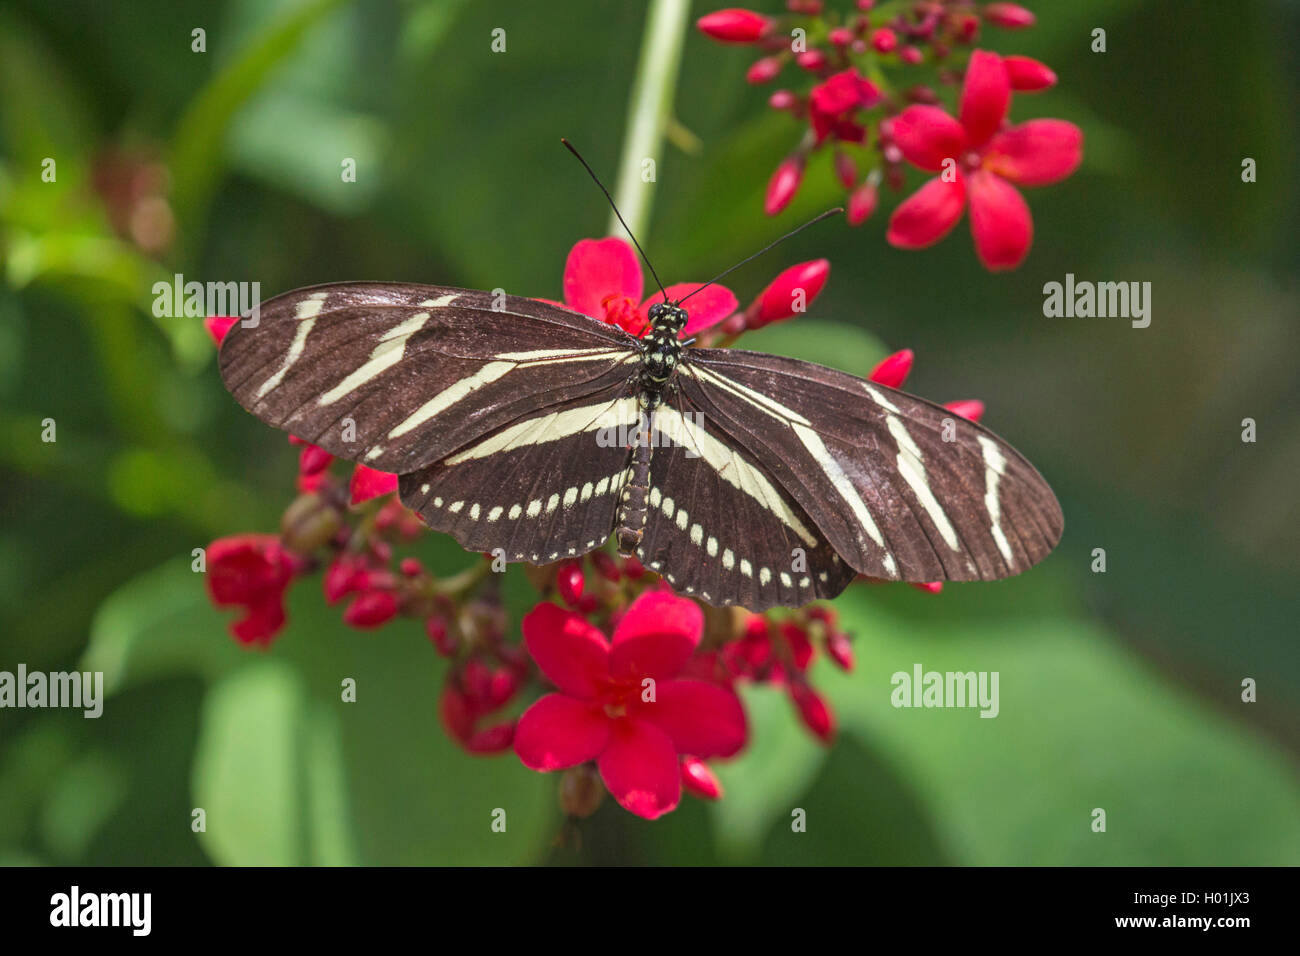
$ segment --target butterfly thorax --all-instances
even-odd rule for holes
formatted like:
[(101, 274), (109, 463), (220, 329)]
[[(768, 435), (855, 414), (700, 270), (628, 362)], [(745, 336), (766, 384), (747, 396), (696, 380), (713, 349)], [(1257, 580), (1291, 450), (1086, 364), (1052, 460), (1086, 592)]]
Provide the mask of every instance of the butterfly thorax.
[(663, 392), (678, 367), (682, 347), (678, 336), (687, 323), (687, 311), (679, 306), (662, 303), (651, 307), (648, 313), (652, 329), (642, 338), (642, 366), (639, 382), (641, 387), (640, 402), (644, 408), (653, 409), (661, 403)]

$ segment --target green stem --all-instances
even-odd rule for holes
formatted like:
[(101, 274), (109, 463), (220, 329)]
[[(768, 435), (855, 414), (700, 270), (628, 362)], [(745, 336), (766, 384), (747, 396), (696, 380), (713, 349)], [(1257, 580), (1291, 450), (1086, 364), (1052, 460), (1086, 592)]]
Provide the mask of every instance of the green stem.
[[(665, 132), (671, 115), (683, 44), (689, 16), (690, 0), (652, 0), (647, 18), (645, 31), (629, 105), (629, 119), (623, 144), (614, 198), (630, 229), (637, 234), (644, 234), (648, 225), (655, 183), (642, 180), (647, 159), (652, 161), (656, 176)], [(610, 235), (623, 236), (623, 230), (612, 211), (607, 231)]]

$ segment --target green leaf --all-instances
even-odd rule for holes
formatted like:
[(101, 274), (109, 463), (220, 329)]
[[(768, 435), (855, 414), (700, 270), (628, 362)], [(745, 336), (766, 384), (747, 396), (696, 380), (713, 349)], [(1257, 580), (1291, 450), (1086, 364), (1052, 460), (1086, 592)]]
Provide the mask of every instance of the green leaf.
[[(857, 735), (892, 764), (923, 803), (945, 852), (957, 863), (987, 865), (1293, 865), (1300, 861), (1300, 780), (1276, 747), (1165, 683), (1161, 677), (1123, 652), (1096, 626), (1064, 619), (984, 621), (966, 627), (905, 621), (887, 614), (859, 591), (840, 600), (843, 624), (858, 635), (858, 671), (852, 675), (826, 674), (820, 681), (840, 712), (845, 733)], [(918, 662), (925, 671), (986, 671), (999, 673), (1000, 713), (984, 720), (975, 709), (899, 709), (891, 706), (891, 674), (911, 671)], [(1107, 832), (1091, 832), (1093, 808), (1106, 810)], [(1243, 707), (1232, 684), (1224, 687), (1223, 708)]]
[(801, 724), (793, 705), (782, 689), (765, 686), (744, 686), (741, 691), (749, 721), (749, 745), (736, 760), (711, 765), (725, 788), (724, 799), (711, 805), (714, 833), (720, 855), (734, 863), (751, 862), (761, 848), (763, 835), (779, 820), (788, 821), (799, 796), (816, 776), (826, 756), (826, 750)]
[(226, 865), (298, 865), (305, 862), (303, 792), (299, 771), (301, 737), (304, 733), (306, 697), (302, 679), (293, 668), (280, 661), (262, 660), (245, 666), (211, 687), (204, 702), (193, 775), (196, 807), (204, 810), (206, 830), (198, 838), (215, 862)]

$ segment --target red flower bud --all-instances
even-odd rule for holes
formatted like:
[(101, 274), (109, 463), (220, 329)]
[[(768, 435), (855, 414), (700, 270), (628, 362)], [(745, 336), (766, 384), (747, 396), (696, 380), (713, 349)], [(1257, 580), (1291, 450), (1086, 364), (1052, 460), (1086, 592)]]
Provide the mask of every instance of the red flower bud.
[(352, 555), (339, 555), (327, 568), (322, 579), (323, 591), (327, 604), (334, 604), (344, 597), (361, 589), (368, 579), (368, 573), (363, 563)]
[(878, 364), (868, 376), (869, 380), (892, 388), (900, 388), (910, 372), (915, 354), (909, 349), (904, 349), (889, 356)]
[(842, 48), (848, 46), (854, 39), (852, 31), (846, 27), (836, 27), (831, 30), (828, 35), (829, 41), (834, 45)]
[(783, 64), (781, 58), (773, 56), (761, 59), (752, 64), (746, 74), (746, 81), (753, 85), (760, 85), (771, 81), (779, 74)]
[(721, 784), (713, 772), (704, 761), (688, 755), (681, 760), (681, 780), (683, 788), (701, 799), (718, 800), (723, 794)]
[(575, 561), (563, 563), (557, 573), (557, 588), (561, 597), (567, 605), (573, 606), (577, 604), (582, 596), (584, 588), (584, 577), (580, 563)]
[(856, 165), (851, 157), (840, 151), (836, 151), (834, 158), (835, 173), (846, 190), (851, 190), (857, 180), (857, 170)]
[(765, 211), (767, 215), (774, 216), (786, 207), (794, 197), (800, 185), (804, 169), (803, 157), (795, 156), (786, 159), (778, 166), (768, 184), (765, 202)]
[(1017, 55), (1012, 55), (1002, 58), (1012, 90), (1022, 92), (1034, 92), (1044, 90), (1056, 84), (1057, 74), (1044, 64), (1029, 57)]
[(987, 4), (982, 11), (983, 18), (988, 22), (1007, 29), (1017, 29), (1032, 26), (1036, 19), (1034, 14), (1029, 10), (1017, 4), (1001, 2)]
[(611, 582), (616, 583), (621, 579), (622, 573), (616, 561), (606, 552), (601, 549), (590, 553), (590, 559), (593, 566), (602, 577)]
[(856, 226), (866, 221), (876, 209), (878, 202), (878, 189), (874, 181), (868, 180), (852, 192), (849, 196), (846, 215), (849, 225)]
[(870, 39), (871, 44), (874, 49), (881, 53), (888, 53), (893, 51), (897, 45), (897, 36), (893, 30), (886, 27), (882, 27), (872, 32)]
[(854, 667), (854, 658), (852, 648), (848, 636), (840, 632), (832, 632), (827, 635), (826, 642), (826, 648), (828, 655), (841, 669), (850, 673)]
[(234, 324), (239, 321), (239, 317), (228, 316), (206, 317), (203, 324), (216, 345), (220, 347), (225, 337)]
[(915, 583), (911, 584), (912, 587), (925, 593), (934, 594), (939, 594), (942, 590), (943, 586), (943, 582), (926, 582), (922, 583)]
[(795, 684), (791, 686), (791, 695), (801, 718), (810, 731), (824, 743), (829, 743), (834, 737), (836, 728), (834, 715), (822, 697), (806, 684)]
[(769, 18), (749, 10), (736, 8), (730, 8), (717, 11), (699, 18), (696, 25), (699, 30), (715, 40), (726, 43), (747, 44), (757, 42), (774, 22)]
[(334, 459), (333, 455), (322, 448), (313, 444), (307, 444), (301, 449), (299, 463), (299, 473), (304, 476), (311, 476), (316, 475), (328, 468)]
[(819, 259), (797, 264), (781, 272), (760, 294), (747, 311), (747, 326), (751, 329), (757, 329), (776, 321), (787, 319), (805, 310), (820, 293), (829, 276), (830, 267), (828, 259)]
[(793, 93), (787, 90), (779, 90), (772, 93), (768, 101), (770, 107), (777, 110), (792, 111), (797, 108), (799, 101), (797, 96)]
[(813, 49), (797, 55), (795, 61), (800, 68), (810, 72), (818, 72), (825, 68), (827, 64), (827, 58), (825, 52), (819, 49)]
[(945, 403), (945, 407), (956, 414), (973, 422), (979, 422), (985, 411), (984, 403), (978, 400), (959, 400)]
[(515, 724), (512, 720), (475, 733), (470, 738), (465, 744), (466, 749), (471, 753), (480, 754), (499, 753), (510, 748), (513, 742)]
[(343, 617), (344, 622), (353, 627), (360, 629), (370, 629), (379, 627), (395, 617), (399, 609), (397, 599), (393, 592), (386, 590), (372, 590), (362, 594), (353, 601), (344, 612)]
[(452, 633), (445, 618), (435, 615), (426, 619), (425, 624), (426, 634), (438, 653), (444, 657), (452, 657), (457, 650), (455, 637)]
[(921, 49), (912, 45), (908, 45), (903, 48), (899, 54), (901, 62), (906, 65), (919, 65), (924, 60), (924, 55)]

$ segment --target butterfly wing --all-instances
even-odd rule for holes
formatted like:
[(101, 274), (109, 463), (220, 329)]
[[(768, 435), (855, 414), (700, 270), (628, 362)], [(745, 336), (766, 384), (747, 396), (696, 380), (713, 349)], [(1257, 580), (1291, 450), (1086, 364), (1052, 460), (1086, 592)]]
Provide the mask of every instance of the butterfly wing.
[(651, 462), (646, 526), (637, 554), (645, 565), (663, 575), (676, 589), (716, 606), (736, 604), (757, 612), (773, 606), (800, 606), (814, 600), (834, 598), (856, 577), (856, 571), (840, 558), (805, 509), (784, 489), (769, 467), (717, 428), (717, 423), (702, 417), (702, 409), (688, 389), (678, 389), (652, 416), (656, 445)]
[(593, 395), (631, 377), (638, 354), (636, 340), (621, 330), (556, 305), (530, 299), (435, 286), (394, 283), (341, 283), (297, 289), (262, 303), (257, 326), (235, 323), (221, 346), (219, 368), (228, 390), (254, 415), (336, 455), (400, 474), (415, 471), (547, 404)]
[(768, 469), (782, 489), (802, 507), (841, 557), (862, 573), (879, 578), (909, 581), (992, 580), (1019, 574), (1044, 558), (1058, 543), (1064, 526), (1059, 502), (1040, 474), (1012, 447), (985, 428), (928, 401), (827, 368), (792, 359), (744, 351), (691, 349), (678, 377), (682, 393), (701, 411), (706, 425)]
[(630, 450), (619, 440), (628, 432), (634, 434), (640, 408), (631, 385), (622, 382), (593, 395), (536, 409), (442, 460), (400, 477), (399, 490), (403, 504), (420, 514), (432, 529), (452, 534), (467, 550), (489, 552), (500, 547), (506, 560), (540, 564), (585, 553), (603, 544), (611, 533), (622, 488), (630, 476)]

